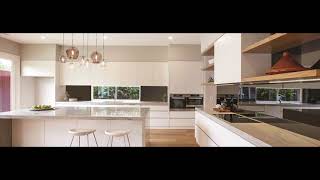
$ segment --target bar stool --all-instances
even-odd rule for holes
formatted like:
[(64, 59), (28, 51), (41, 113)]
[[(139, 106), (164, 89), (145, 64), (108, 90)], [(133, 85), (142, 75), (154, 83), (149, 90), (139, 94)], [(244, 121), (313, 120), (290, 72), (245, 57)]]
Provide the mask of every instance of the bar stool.
[[(109, 146), (109, 142), (110, 142), (112, 148), (113, 141), (113, 137), (123, 137), (124, 139), (124, 143), (126, 146), (126, 139), (127, 139), (129, 147), (130, 147), (130, 142), (128, 134), (130, 133), (130, 130), (128, 129), (124, 130), (106, 130), (105, 133), (108, 137), (109, 135), (109, 138), (107, 143), (107, 147)], [(111, 142), (110, 140), (111, 138)]]
[(98, 145), (94, 132), (97, 130), (93, 129), (84, 129), (78, 128), (80, 129), (70, 129), (68, 132), (68, 133), (73, 135), (70, 145), (70, 148), (72, 144), (75, 136), (78, 136), (79, 138), (79, 148), (80, 146), (80, 137), (83, 136), (87, 136), (87, 143), (89, 148), (89, 134), (93, 134), (93, 136), (95, 140), (97, 146), (98, 148)]

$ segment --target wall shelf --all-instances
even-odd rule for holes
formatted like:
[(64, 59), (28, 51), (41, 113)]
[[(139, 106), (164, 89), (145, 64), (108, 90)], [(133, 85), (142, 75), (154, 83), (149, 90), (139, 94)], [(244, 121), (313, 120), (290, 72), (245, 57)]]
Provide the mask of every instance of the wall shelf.
[(270, 75), (259, 76), (255, 77), (245, 78), (242, 80), (242, 83), (246, 83), (263, 82), (273, 81), (296, 80), (311, 79), (320, 78), (320, 69), (315, 69), (313, 70), (308, 70), (296, 72), (286, 73)]
[(252, 44), (245, 48), (242, 52), (245, 53), (273, 53), (280, 52), (287, 49), (295, 47), (314, 40), (320, 39), (320, 33), (276, 33), (274, 34), (269, 36), (257, 42)]
[(208, 83), (203, 83), (200, 85), (205, 86), (211, 86), (215, 85), (214, 82), (206, 82)]
[(214, 46), (213, 42), (210, 46), (201, 53), (202, 56), (214, 56)]
[(214, 64), (210, 64), (212, 65), (208, 65), (208, 66), (201, 69), (203, 71), (210, 71), (214, 70)]

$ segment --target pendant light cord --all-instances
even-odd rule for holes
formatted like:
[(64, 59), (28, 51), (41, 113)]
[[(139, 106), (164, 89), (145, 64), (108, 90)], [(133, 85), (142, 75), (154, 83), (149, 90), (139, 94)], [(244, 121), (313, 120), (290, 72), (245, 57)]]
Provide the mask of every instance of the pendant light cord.
[(84, 55), (84, 32), (83, 34), (83, 45), (82, 48), (83, 46), (82, 52), (83, 50), (82, 55), (83, 57)]
[(64, 32), (63, 34), (63, 55), (64, 53)]
[(96, 53), (97, 51), (97, 32), (96, 34)]
[(89, 33), (87, 33), (87, 49), (86, 47), (87, 51), (86, 54), (87, 52), (87, 58), (89, 58), (88, 55), (88, 45)]

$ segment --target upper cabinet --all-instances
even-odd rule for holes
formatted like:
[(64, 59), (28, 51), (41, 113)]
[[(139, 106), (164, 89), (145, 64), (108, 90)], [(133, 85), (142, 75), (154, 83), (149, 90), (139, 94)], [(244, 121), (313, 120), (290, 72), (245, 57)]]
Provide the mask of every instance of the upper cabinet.
[(223, 35), (223, 33), (204, 33), (206, 34), (201, 34), (200, 38), (201, 44), (201, 55), (204, 56), (213, 56), (214, 54), (214, 43), (217, 39)]
[(170, 45), (168, 49), (168, 53), (169, 85), (169, 93), (186, 94), (202, 94), (203, 92), (201, 84), (202, 82), (202, 73), (200, 69), (201, 63), (200, 58), (201, 60), (200, 45)]
[(261, 33), (257, 34), (243, 33), (245, 34), (237, 33), (226, 33), (214, 42), (214, 72), (215, 84), (240, 83), (243, 78), (265, 74), (266, 71), (271, 68), (271, 54), (242, 54), (243, 47), (246, 47), (253, 42), (254, 42), (269, 34), (263, 34)]
[(57, 55), (57, 46), (55, 45), (46, 45), (42, 44), (40, 45), (22, 45), (21, 50), (21, 75), (23, 76), (40, 77), (54, 77), (55, 75), (55, 71)]
[(201, 85), (202, 81), (202, 71), (200, 70), (201, 62), (199, 61), (169, 61), (169, 91), (170, 93), (183, 94), (203, 94), (203, 90)]
[(75, 68), (71, 69), (67, 64), (60, 64), (60, 85), (99, 85), (122, 86), (168, 86), (168, 62), (108, 62), (107, 66), (104, 70), (98, 65), (90, 64), (88, 68)]

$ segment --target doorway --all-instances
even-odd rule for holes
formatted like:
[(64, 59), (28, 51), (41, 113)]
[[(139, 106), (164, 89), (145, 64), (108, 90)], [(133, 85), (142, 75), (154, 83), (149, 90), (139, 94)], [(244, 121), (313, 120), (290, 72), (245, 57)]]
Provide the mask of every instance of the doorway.
[(10, 100), (11, 94), (11, 81), (12, 77), (11, 76), (12, 66), (12, 62), (9, 60), (0, 58), (0, 112), (10, 111), (11, 103), (11, 98)]

